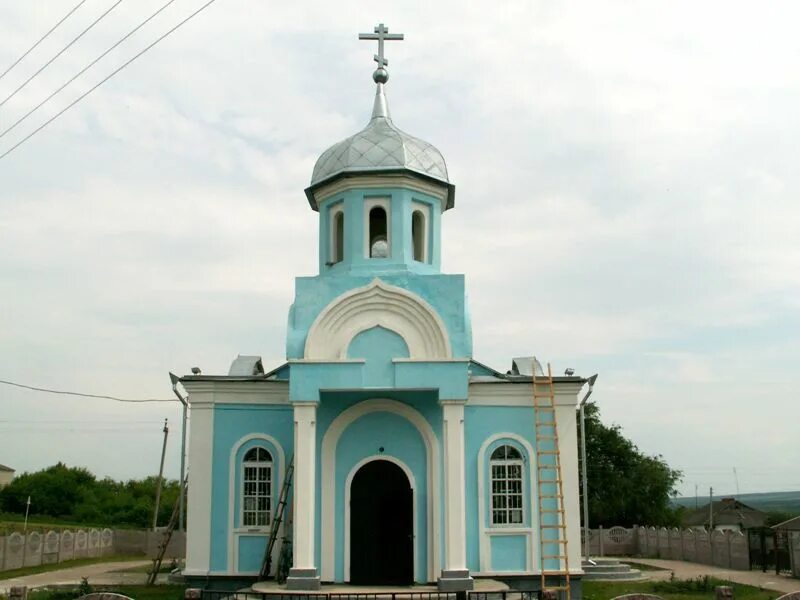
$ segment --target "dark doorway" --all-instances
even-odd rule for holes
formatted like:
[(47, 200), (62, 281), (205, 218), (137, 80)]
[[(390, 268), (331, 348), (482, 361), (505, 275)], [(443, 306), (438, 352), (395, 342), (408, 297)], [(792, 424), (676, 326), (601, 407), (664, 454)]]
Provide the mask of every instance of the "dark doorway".
[(413, 583), (413, 499), (410, 483), (405, 473), (398, 465), (386, 460), (374, 460), (361, 467), (356, 473), (351, 483), (350, 508), (350, 581), (354, 584), (385, 585), (408, 585)]

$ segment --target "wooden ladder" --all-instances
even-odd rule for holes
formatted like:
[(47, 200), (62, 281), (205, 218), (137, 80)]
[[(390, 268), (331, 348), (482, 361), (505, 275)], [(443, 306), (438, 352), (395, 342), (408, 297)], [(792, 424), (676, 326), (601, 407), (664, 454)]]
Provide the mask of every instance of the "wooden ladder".
[(152, 564), (146, 581), (146, 585), (153, 585), (158, 575), (172, 535), (178, 523), (180, 500), (181, 495), (185, 494), (188, 476), (184, 481), (179, 491), (179, 495), (174, 504), (170, 519), (167, 526), (162, 535), (157, 551), (156, 557), (152, 559)]
[[(291, 489), (294, 468), (293, 457), (291, 457), (287, 466), (277, 504), (272, 518), (269, 536), (259, 576), (262, 580), (268, 578), (272, 561), (272, 554), (276, 543), (279, 530), (285, 514), (289, 493)], [(286, 534), (282, 539), (284, 545), (286, 542)]]
[[(555, 391), (550, 363), (547, 367), (547, 374), (537, 374), (536, 369), (538, 364), (535, 358), (532, 373), (535, 432), (536, 475), (538, 502), (541, 573), (541, 589), (559, 590), (559, 596), (566, 600), (570, 599), (570, 580), (568, 554), (568, 545), (564, 504), (564, 498), (555, 402)], [(560, 585), (546, 587), (547, 576), (558, 576)], [(558, 569), (546, 569), (546, 563), (552, 560), (558, 560)]]

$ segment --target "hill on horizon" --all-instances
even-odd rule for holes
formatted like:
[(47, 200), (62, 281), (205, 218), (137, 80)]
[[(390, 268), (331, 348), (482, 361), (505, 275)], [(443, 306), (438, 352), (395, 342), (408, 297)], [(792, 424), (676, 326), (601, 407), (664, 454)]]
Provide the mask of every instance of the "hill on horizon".
[[(750, 507), (766, 512), (776, 511), (800, 514), (800, 491), (793, 491), (789, 492), (774, 492), (713, 495), (714, 500), (733, 497)], [(678, 497), (673, 500), (675, 504), (689, 508), (694, 508), (696, 504), (701, 507), (708, 505), (708, 496), (701, 496), (697, 498), (691, 497)]]

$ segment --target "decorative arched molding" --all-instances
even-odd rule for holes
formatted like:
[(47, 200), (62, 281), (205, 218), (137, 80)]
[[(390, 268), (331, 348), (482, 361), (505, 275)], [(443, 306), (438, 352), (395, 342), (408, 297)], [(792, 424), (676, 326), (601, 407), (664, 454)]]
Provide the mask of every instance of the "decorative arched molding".
[(376, 278), (366, 286), (348, 291), (330, 302), (320, 313), (310, 328), (307, 336), (304, 353), (305, 359), (321, 359), (334, 360), (347, 358), (347, 349), (352, 339), (361, 332), (379, 325), (393, 331), (402, 337), (408, 346), (411, 359), (444, 359), (453, 358), (446, 326), (434, 308), (417, 295), (402, 288), (387, 284)]
[(416, 483), (413, 473), (406, 463), (396, 457), (383, 454), (378, 454), (361, 459), (348, 473), (345, 483), (345, 493), (344, 504), (345, 508), (344, 531), (344, 582), (350, 582), (350, 529), (351, 517), (350, 502), (352, 481), (359, 469), (371, 462), (381, 460), (393, 463), (402, 469), (408, 479), (412, 492), (412, 528), (414, 539), (412, 546), (412, 558), (414, 581), (418, 581), (417, 564), (417, 543), (419, 536), (417, 509), (417, 490)]
[[(245, 444), (254, 440), (264, 441), (274, 447), (277, 455), (273, 460), (274, 469), (272, 494), (273, 518), (277, 499), (273, 492), (281, 489), (283, 474), (286, 467), (284, 451), (278, 441), (270, 435), (261, 433), (252, 433), (242, 437), (232, 446), (229, 462), (229, 490), (228, 505), (229, 509), (228, 522), (228, 550), (227, 554), (228, 572), (232, 574), (238, 573), (238, 540), (236, 536), (236, 496), (237, 492), (236, 485), (236, 476), (239, 471), (237, 461), (237, 454)], [(280, 526), (279, 537), (284, 536), (285, 520)], [(265, 534), (269, 533), (269, 527), (265, 527)]]
[(426, 581), (433, 581), (440, 564), (440, 512), (439, 445), (432, 428), (426, 419), (417, 411), (411, 407), (398, 401), (387, 399), (375, 399), (364, 401), (354, 405), (342, 412), (329, 426), (322, 440), (321, 451), (322, 468), (321, 473), (321, 564), (320, 572), (322, 581), (335, 581), (335, 528), (337, 507), (336, 502), (336, 450), (338, 442), (347, 427), (362, 416), (376, 412), (385, 412), (398, 415), (409, 421), (419, 432), (424, 442), (426, 450), (426, 476), (428, 501), (426, 509), (427, 553), (427, 566)]
[[(535, 502), (535, 487), (534, 479), (537, 467), (537, 458), (530, 442), (518, 434), (509, 432), (499, 432), (486, 439), (481, 446), (478, 453), (478, 478), (479, 564), (481, 573), (491, 573), (491, 555), (490, 530), (503, 534), (521, 533), (528, 537), (528, 554), (527, 567), (528, 571), (533, 571), (538, 562), (538, 551), (534, 542), (534, 528), (538, 522), (538, 508)], [(502, 440), (508, 440), (524, 449), (527, 455), (528, 499), (527, 512), (528, 524), (518, 527), (510, 527), (490, 528), (486, 526), (486, 515), (487, 505), (485, 473), (488, 465), (487, 451), (492, 444)]]

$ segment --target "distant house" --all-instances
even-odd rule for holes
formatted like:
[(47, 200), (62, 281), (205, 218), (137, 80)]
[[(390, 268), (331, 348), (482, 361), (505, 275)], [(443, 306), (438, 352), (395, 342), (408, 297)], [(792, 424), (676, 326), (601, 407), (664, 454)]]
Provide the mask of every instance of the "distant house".
[(773, 526), (772, 529), (778, 530), (791, 531), (800, 531), (800, 516), (798, 516), (787, 520)]
[(766, 526), (767, 514), (759, 510), (746, 505), (733, 498), (723, 498), (712, 503), (710, 513), (708, 504), (686, 513), (683, 518), (683, 526), (689, 528), (709, 528), (713, 517), (713, 529), (740, 531)]
[(7, 485), (13, 480), (14, 476), (15, 470), (11, 468), (4, 465), (0, 464), (0, 488), (1, 488)]

